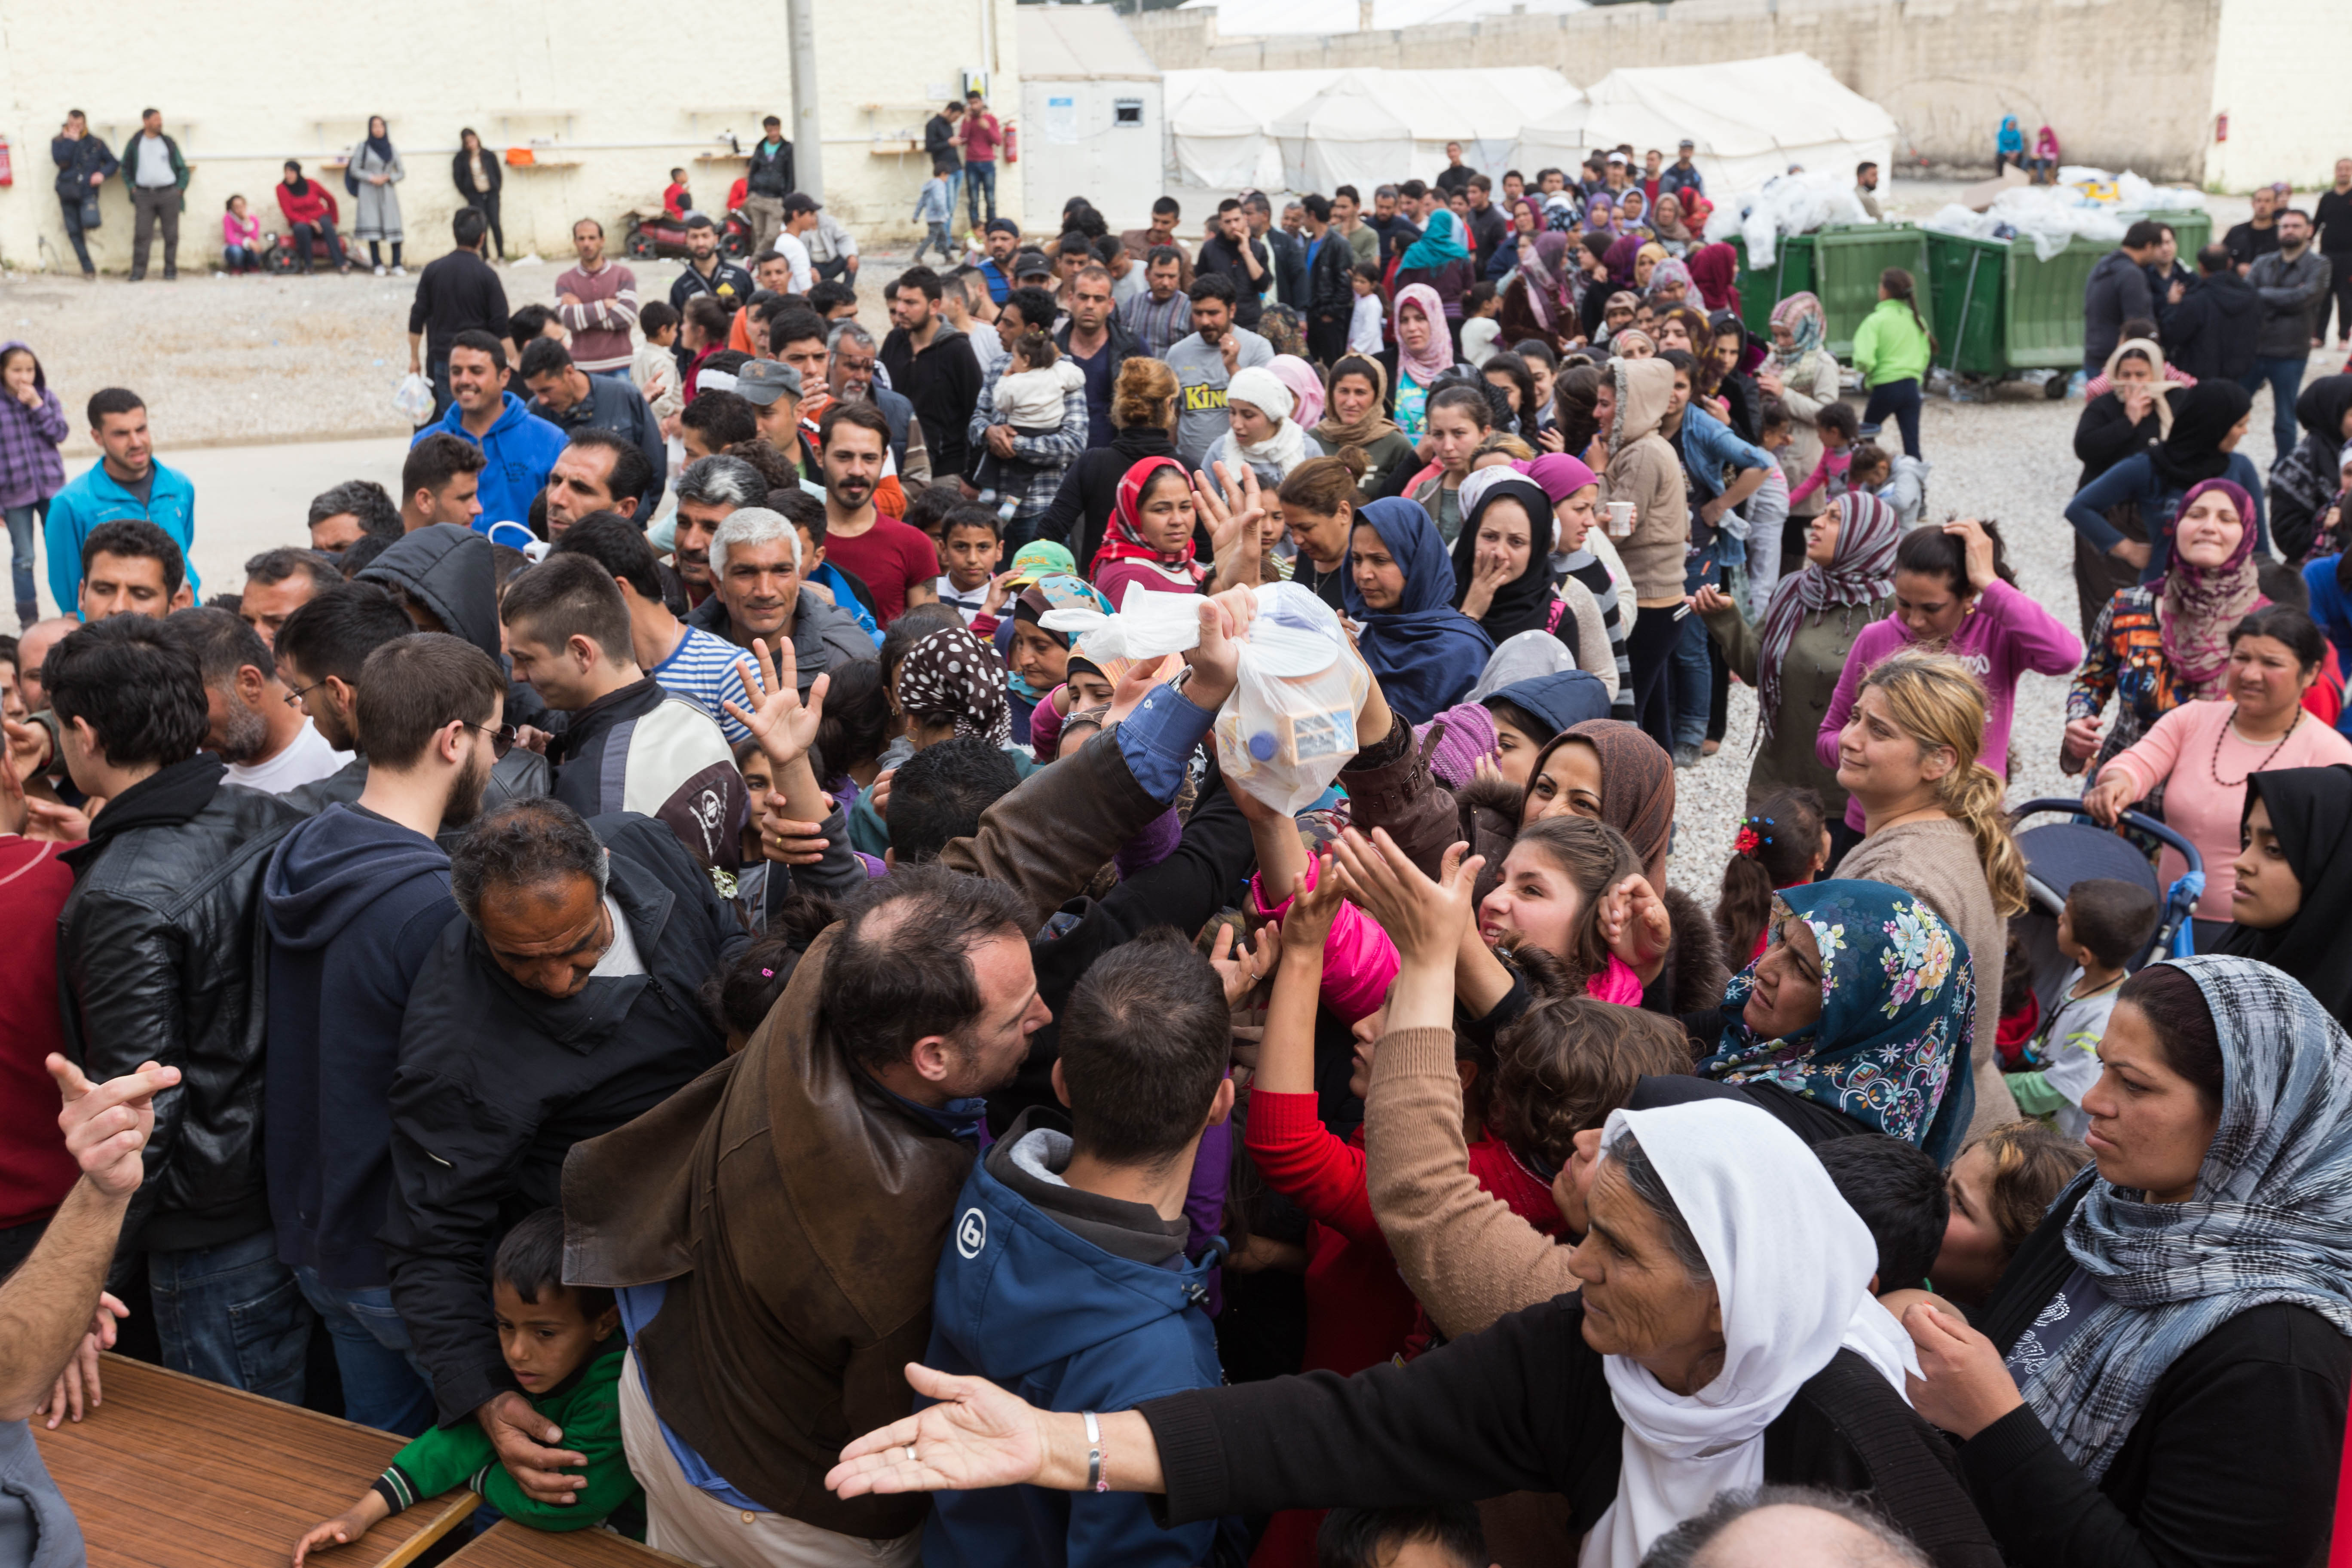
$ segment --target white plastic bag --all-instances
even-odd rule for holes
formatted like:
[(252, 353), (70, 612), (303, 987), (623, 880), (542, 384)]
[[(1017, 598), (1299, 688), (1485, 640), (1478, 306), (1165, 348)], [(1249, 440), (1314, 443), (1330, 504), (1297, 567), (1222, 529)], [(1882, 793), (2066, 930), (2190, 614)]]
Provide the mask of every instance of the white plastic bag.
[(1349, 657), (1337, 613), (1309, 591), (1291, 583), (1277, 583), (1256, 589), (1257, 616), (1240, 652), (1236, 689), (1220, 711), (1213, 728), (1219, 763), (1228, 783), (1287, 815), (1302, 810), (1322, 795), (1359, 748), (1354, 717), (1368, 690), (1368, 676), (1360, 662)]
[(411, 373), (403, 379), (393, 395), (393, 401), (396, 411), (413, 426), (421, 426), (430, 419), (435, 405), (434, 392), (428, 380), (420, 374)]

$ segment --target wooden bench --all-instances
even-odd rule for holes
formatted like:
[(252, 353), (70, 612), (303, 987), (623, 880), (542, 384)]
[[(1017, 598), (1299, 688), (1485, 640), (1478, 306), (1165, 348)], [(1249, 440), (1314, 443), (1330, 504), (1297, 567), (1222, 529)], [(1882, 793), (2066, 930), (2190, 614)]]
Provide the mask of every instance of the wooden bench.
[[(101, 1371), (103, 1403), (80, 1423), (67, 1422), (52, 1432), (34, 1425), (42, 1457), (80, 1522), (93, 1568), (283, 1568), (300, 1532), (352, 1505), (404, 1445), (398, 1436), (110, 1353)], [(318, 1559), (322, 1568), (402, 1568), (473, 1513), (478, 1500), (462, 1489), (418, 1504), (373, 1527), (358, 1543), (333, 1549)]]
[(685, 1560), (649, 1548), (606, 1530), (594, 1528), (562, 1532), (540, 1531), (504, 1519), (453, 1555), (443, 1568), (692, 1568)]

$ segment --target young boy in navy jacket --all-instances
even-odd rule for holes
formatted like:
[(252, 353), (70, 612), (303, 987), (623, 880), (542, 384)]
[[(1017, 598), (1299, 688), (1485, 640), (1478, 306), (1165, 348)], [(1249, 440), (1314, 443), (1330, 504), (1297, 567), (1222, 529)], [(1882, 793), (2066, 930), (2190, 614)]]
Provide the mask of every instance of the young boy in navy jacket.
[[(1064, 1012), (1052, 1083), (1071, 1116), (1030, 1110), (975, 1164), (962, 1190), (935, 1286), (933, 1329), (924, 1364), (951, 1373), (986, 1377), (1041, 1408), (1062, 1412), (1124, 1410), (1148, 1399), (1222, 1383), (1204, 1284), (1223, 1245), (1188, 1259), (1183, 1204), (1201, 1134), (1230, 1115), (1230, 1016), (1215, 971), (1171, 931), (1147, 936), (1103, 955), (1078, 982)], [(1067, 1493), (1024, 1486), (939, 1493), (922, 1542), (925, 1568), (972, 1568), (1018, 1562), (1055, 1567), (1186, 1568), (1246, 1549), (1238, 1519), (1161, 1529), (1140, 1494)]]

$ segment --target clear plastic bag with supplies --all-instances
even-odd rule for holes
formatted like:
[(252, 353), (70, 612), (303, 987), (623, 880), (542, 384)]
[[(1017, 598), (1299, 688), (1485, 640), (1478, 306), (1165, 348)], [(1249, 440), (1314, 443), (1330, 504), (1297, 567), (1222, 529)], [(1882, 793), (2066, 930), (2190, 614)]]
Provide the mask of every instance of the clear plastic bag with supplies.
[(392, 395), (395, 410), (413, 426), (422, 425), (432, 416), (435, 402), (434, 390), (429, 381), (420, 374), (411, 373), (403, 379)]
[(1323, 794), (1359, 749), (1355, 716), (1369, 689), (1367, 671), (1349, 655), (1338, 615), (1311, 592), (1292, 583), (1277, 583), (1256, 589), (1257, 614), (1240, 653), (1236, 689), (1217, 715), (1213, 730), (1220, 765), (1228, 782), (1287, 815), (1306, 808)]

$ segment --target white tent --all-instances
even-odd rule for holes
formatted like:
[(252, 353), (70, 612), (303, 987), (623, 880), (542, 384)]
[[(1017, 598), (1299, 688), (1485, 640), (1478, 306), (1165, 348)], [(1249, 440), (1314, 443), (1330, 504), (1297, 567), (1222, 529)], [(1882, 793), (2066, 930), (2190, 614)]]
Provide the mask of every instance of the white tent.
[(1169, 134), (1168, 179), (1172, 184), (1225, 192), (1252, 187), (1273, 191), (1283, 185), (1280, 150), (1271, 132), (1273, 120), (1324, 89), (1344, 73), (1335, 69), (1250, 71), (1197, 68), (1167, 71), (1163, 76), (1165, 113)]
[[(1362, 18), (1359, 0), (1188, 0), (1179, 8), (1189, 11), (1215, 10), (1219, 37), (1349, 34), (1358, 31)], [(1588, 0), (1372, 0), (1371, 27), (1377, 31), (1442, 23), (1463, 23), (1510, 13), (1555, 14), (1585, 9)]]
[(1638, 151), (1659, 148), (1671, 157), (1681, 138), (1696, 142), (1694, 159), (1713, 195), (1754, 189), (1791, 166), (1848, 171), (1864, 160), (1891, 163), (1897, 128), (1887, 110), (1841, 84), (1821, 61), (1801, 53), (1688, 67), (1630, 68), (1614, 70), (1586, 89), (1581, 101), (1528, 122), (1521, 131), (1519, 166), (1573, 165), (1593, 149), (1629, 143)]
[(1140, 226), (1148, 220), (1150, 204), (1160, 194), (1163, 89), (1160, 72), (1111, 6), (1024, 6), (1016, 11), (1022, 79), (1024, 211), (1034, 215), (1055, 212), (1067, 195), (1083, 193), (1116, 226)]
[(1582, 96), (1555, 70), (1537, 66), (1477, 69), (1357, 69), (1346, 71), (1318, 93), (1272, 121), (1280, 145), (1283, 185), (1292, 191), (1327, 191), (1349, 183), (1363, 190), (1413, 175), (1430, 179), (1445, 165), (1445, 143), (1461, 142), (1465, 163), (1497, 176), (1512, 161), (1525, 121), (1569, 112)]

